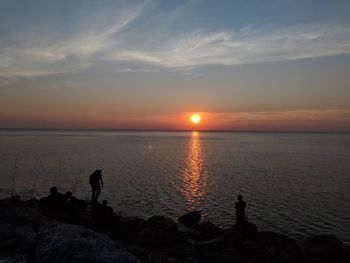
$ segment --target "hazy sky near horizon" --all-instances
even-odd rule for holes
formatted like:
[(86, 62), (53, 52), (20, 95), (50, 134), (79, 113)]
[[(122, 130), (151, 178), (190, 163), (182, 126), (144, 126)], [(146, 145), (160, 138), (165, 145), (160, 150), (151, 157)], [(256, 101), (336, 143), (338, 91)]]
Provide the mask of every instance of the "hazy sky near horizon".
[(313, 1), (277, 0), (159, 1), (87, 1), (38, 1), (0, 0), (0, 128), (104, 128), (127, 129), (194, 129), (188, 120), (188, 115), (193, 112), (202, 113), (203, 120), (198, 129), (257, 130), (350, 131), (350, 2), (338, 0)]

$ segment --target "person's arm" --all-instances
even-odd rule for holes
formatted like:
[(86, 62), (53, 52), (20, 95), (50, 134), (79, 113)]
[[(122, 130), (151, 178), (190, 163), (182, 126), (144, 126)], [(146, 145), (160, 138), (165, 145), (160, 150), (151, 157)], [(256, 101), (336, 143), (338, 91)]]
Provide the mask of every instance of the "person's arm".
[(103, 179), (102, 181), (102, 177), (101, 175), (100, 179), (102, 187), (104, 186)]

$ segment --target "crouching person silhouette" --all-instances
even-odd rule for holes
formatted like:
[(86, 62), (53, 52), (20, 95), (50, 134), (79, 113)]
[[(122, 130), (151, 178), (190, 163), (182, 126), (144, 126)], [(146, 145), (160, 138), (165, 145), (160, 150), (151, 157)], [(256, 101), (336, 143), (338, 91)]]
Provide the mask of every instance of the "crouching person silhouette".
[(94, 173), (91, 174), (89, 180), (89, 184), (91, 185), (92, 193), (92, 200), (93, 202), (97, 202), (97, 200), (101, 192), (101, 185), (103, 188), (102, 171), (103, 170), (95, 170)]

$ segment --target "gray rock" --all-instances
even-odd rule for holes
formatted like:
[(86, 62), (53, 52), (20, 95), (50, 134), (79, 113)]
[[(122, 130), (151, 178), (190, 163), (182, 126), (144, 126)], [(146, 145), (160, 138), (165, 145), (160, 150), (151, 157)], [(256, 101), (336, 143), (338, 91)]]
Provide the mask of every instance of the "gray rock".
[(255, 242), (251, 241), (245, 241), (247, 242), (243, 242), (237, 245), (236, 247), (238, 251), (241, 256), (246, 258), (253, 257), (255, 254)]
[(146, 221), (140, 218), (136, 217), (124, 217), (121, 216), (113, 218), (113, 222), (111, 228), (111, 234), (113, 239), (118, 240), (132, 241), (137, 238), (138, 233), (146, 226)]
[(48, 218), (47, 218), (41, 214), (30, 208), (23, 206), (10, 205), (5, 208), (0, 210), (0, 220), (1, 220), (14, 225), (19, 225), (31, 227), (31, 228), (36, 229), (40, 228), (42, 225), (48, 221)]
[(257, 234), (256, 241), (256, 256), (259, 258), (268, 258), (270, 259), (282, 257), (285, 258), (287, 254), (291, 258), (297, 260), (300, 256), (301, 252), (299, 248), (296, 243), (296, 241), (284, 235), (283, 235), (268, 231), (262, 231)]
[(303, 263), (326, 263), (328, 262), (323, 259), (316, 257), (307, 257), (309, 258), (305, 258), (303, 261)]
[(25, 226), (14, 226), (13, 230), (18, 238), (15, 251), (17, 252), (24, 253), (30, 253), (34, 250), (36, 243), (36, 233), (32, 228)]
[(136, 257), (128, 252), (119, 245), (107, 237), (106, 235), (97, 233), (84, 227), (60, 223), (52, 222), (42, 226), (38, 234), (38, 240), (36, 252), (36, 260), (40, 263), (51, 263), (68, 262), (75, 263), (79, 262), (90, 263), (94, 262), (121, 263), (121, 262), (134, 263), (139, 262)]
[(303, 249), (306, 254), (328, 257), (338, 254), (342, 249), (342, 242), (335, 237), (336, 236), (328, 235), (316, 235), (318, 236), (313, 236), (306, 239), (302, 246)]
[(4, 254), (0, 255), (0, 262), (3, 263), (28, 263), (27, 258), (25, 255), (19, 254)]
[(213, 262), (232, 263), (230, 262), (238, 263), (242, 263), (245, 261), (236, 253), (232, 253), (229, 251), (216, 251), (212, 250), (212, 251), (207, 250), (203, 250), (201, 251), (200, 252), (200, 261), (203, 262)]
[(4, 209), (10, 205), (11, 205), (12, 201), (11, 202), (11, 198), (7, 198), (3, 199), (0, 199), (0, 208), (3, 209)]
[(197, 259), (193, 257), (190, 257), (186, 259), (185, 262), (186, 263), (199, 263), (201, 262)]
[(157, 228), (164, 230), (173, 232), (177, 231), (177, 224), (170, 218), (163, 216), (153, 216), (147, 220), (147, 225), (152, 227)]
[(193, 248), (188, 246), (182, 245), (176, 245), (169, 248), (165, 251), (167, 255), (174, 258), (178, 258), (182, 260), (184, 260), (191, 257), (196, 258), (198, 257), (198, 252)]
[(5, 222), (1, 221), (0, 222), (0, 253), (3, 253), (12, 252), (16, 244), (18, 238), (16, 236), (10, 225)]
[(23, 253), (27, 254), (34, 250), (36, 239), (36, 234), (34, 230), (26, 226), (14, 226), (0, 220), (0, 253), (14, 252), (19, 253)]
[(170, 232), (162, 230), (157, 228), (151, 227), (146, 227), (139, 233), (137, 241), (140, 246), (151, 248), (160, 248), (168, 246), (174, 243), (173, 241), (174, 239), (174, 234)]
[(216, 226), (216, 225), (209, 221), (204, 221), (198, 225), (195, 229), (203, 233), (207, 236), (210, 237), (214, 237), (220, 235), (222, 231), (220, 227)]
[(176, 262), (174, 259), (170, 258), (163, 254), (157, 251), (135, 246), (133, 247), (129, 247), (128, 250), (134, 254), (135, 255), (136, 255), (139, 260), (144, 263), (171, 263)]

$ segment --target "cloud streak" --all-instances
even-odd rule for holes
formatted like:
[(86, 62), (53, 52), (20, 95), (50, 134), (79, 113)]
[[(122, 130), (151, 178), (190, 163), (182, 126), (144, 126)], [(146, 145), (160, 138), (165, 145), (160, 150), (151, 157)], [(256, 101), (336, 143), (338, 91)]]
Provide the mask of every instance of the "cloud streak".
[(350, 53), (350, 28), (343, 25), (312, 25), (308, 26), (293, 27), (274, 30), (270, 28), (256, 29), (249, 28), (235, 32), (233, 31), (226, 31), (210, 33), (194, 32), (190, 32), (176, 39), (169, 40), (164, 46), (152, 47), (156, 51), (139, 49), (137, 50), (126, 50), (118, 52), (113, 56), (117, 60), (123, 60), (138, 61), (169, 68), (194, 67), (210, 65), (239, 65), (282, 61), (326, 56)]
[[(30, 77), (63, 73), (70, 73), (86, 69), (93, 65), (93, 61), (92, 56), (97, 53), (105, 51), (116, 45), (116, 37), (133, 21), (138, 17), (146, 2), (136, 6), (132, 6), (122, 10), (117, 11), (109, 15), (114, 19), (113, 23), (108, 26), (103, 27), (97, 23), (86, 30), (79, 30), (69, 35), (59, 35), (52, 33), (40, 36), (32, 35), (26, 37), (20, 36), (13, 42), (17, 43), (13, 46), (0, 47), (0, 76), (5, 77), (10, 77), (19, 76)], [(107, 14), (99, 14), (100, 19), (96, 18), (97, 22)]]
[(350, 109), (328, 109), (326, 110), (296, 110), (274, 111), (233, 112), (231, 113), (207, 113), (207, 118), (206, 129), (239, 130), (283, 131), (348, 131), (350, 128)]
[(180, 30), (170, 34), (163, 29), (170, 23), (176, 24), (177, 20), (173, 17), (168, 21), (158, 21), (159, 23), (140, 25), (153, 12), (148, 7), (149, 2), (145, 1), (135, 6), (128, 6), (116, 11), (106, 10), (95, 15), (94, 19), (82, 18), (82, 25), (88, 22), (89, 26), (79, 28), (68, 34), (48, 33), (44, 35), (33, 35), (19, 36), (14, 45), (0, 44), (0, 76), (9, 78), (18, 76), (31, 77), (64, 73), (72, 73), (87, 70), (96, 64), (105, 66), (112, 62), (116, 68), (112, 69), (117, 71), (120, 67), (138, 71), (134, 63), (142, 63), (141, 68), (154, 71), (156, 66), (167, 70), (190, 69), (210, 65), (223, 65), (232, 66), (320, 57), (350, 53), (350, 27), (344, 24), (336, 23), (324, 23), (304, 25), (297, 25), (283, 28), (243, 26), (238, 30), (206, 31), (202, 29), (192, 30)]
[[(327, 110), (304, 110), (282, 111), (229, 112), (225, 113), (221, 112), (202, 112), (202, 123), (194, 128), (198, 129), (205, 130), (257, 131), (331, 131), (338, 132), (350, 131), (350, 109), (329, 109)], [(0, 114), (0, 128), (58, 128), (62, 127), (78, 129), (83, 128), (120, 129), (158, 129), (181, 130), (192, 130), (195, 126), (188, 119), (192, 112), (188, 112), (169, 115), (164, 115), (152, 116), (148, 115), (140, 116), (116, 116), (115, 113), (102, 113), (90, 114), (86, 112), (76, 112), (72, 115), (58, 112), (50, 112), (46, 111), (45, 114), (38, 116), (30, 113), (20, 114), (13, 113), (9, 114)]]

